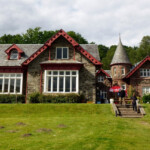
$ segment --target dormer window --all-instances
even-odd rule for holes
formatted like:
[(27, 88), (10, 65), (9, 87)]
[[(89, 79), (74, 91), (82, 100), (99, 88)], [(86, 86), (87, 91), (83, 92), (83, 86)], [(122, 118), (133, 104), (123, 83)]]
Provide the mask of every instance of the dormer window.
[(5, 51), (6, 55), (7, 53), (7, 59), (10, 60), (8, 59), (12, 60), (16, 60), (21, 59), (21, 56), (24, 52), (16, 45), (14, 44), (11, 46), (6, 50)]
[(69, 57), (69, 51), (68, 47), (57, 47), (56, 50), (56, 59), (68, 59)]
[(16, 50), (12, 50), (10, 54), (10, 59), (14, 59), (12, 60), (18, 59), (18, 51)]

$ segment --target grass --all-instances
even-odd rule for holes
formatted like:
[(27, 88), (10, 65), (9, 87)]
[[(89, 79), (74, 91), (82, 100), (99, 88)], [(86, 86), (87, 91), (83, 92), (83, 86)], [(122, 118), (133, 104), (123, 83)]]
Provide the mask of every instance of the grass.
[[(115, 117), (112, 111), (111, 105), (107, 104), (98, 105), (92, 104), (0, 104), (0, 126), (5, 127), (0, 129), (0, 150), (103, 150), (150, 150), (150, 105), (144, 105), (147, 114), (144, 118), (136, 119), (128, 119), (117, 117)], [(31, 136), (26, 136), (23, 134), (29, 134), (30, 132)]]

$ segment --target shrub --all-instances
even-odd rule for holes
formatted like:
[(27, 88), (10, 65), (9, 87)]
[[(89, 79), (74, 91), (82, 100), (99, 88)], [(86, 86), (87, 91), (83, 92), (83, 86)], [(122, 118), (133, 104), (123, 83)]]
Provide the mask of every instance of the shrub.
[(30, 94), (29, 99), (31, 103), (39, 103), (40, 102), (39, 99), (40, 93), (37, 92), (35, 93)]
[(145, 94), (147, 95), (144, 95), (142, 99), (143, 99), (143, 103), (145, 103), (149, 102), (150, 104), (150, 94)]
[(74, 93), (69, 94), (65, 94), (51, 95), (45, 95), (38, 93), (34, 93), (30, 95), (29, 98), (31, 103), (80, 103), (83, 97), (83, 95), (74, 94)]
[(25, 96), (23, 95), (10, 95), (6, 94), (8, 95), (2, 94), (4, 95), (0, 95), (0, 103), (25, 103)]

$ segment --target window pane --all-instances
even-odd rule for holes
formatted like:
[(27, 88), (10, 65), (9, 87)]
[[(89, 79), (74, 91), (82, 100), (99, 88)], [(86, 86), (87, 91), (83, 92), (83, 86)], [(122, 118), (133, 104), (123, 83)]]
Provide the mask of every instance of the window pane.
[(0, 92), (2, 92), (3, 79), (0, 79)]
[(67, 48), (63, 48), (63, 58), (68, 58), (67, 55)]
[(72, 75), (76, 75), (76, 71), (74, 71), (73, 70)]
[(64, 71), (60, 71), (60, 75), (64, 75)]
[(65, 92), (70, 92), (70, 77), (66, 77), (66, 84), (65, 82), (66, 89), (65, 87)]
[(76, 90), (76, 77), (72, 77), (72, 91), (75, 92)]
[(48, 79), (48, 88), (47, 88), (50, 93), (51, 89), (51, 77), (46, 78)]
[(70, 71), (66, 71), (66, 75), (70, 75)]
[(146, 69), (144, 69), (144, 76), (146, 76)]
[(4, 87), (4, 92), (8, 92), (8, 81), (10, 80), (6, 79), (5, 78)]
[(62, 57), (62, 48), (57, 48), (57, 59), (61, 59)]
[(15, 74), (12, 74), (9, 76), (14, 77), (15, 77)]
[(150, 74), (150, 69), (147, 69), (147, 75), (149, 78)]
[(3, 76), (8, 77), (9, 77), (10, 74), (6, 74)]
[(17, 74), (17, 77), (21, 77), (21, 74)]
[(10, 92), (14, 93), (14, 87), (15, 79), (11, 79), (10, 82)]
[(58, 71), (54, 71), (53, 74), (54, 75), (58, 75)]
[(14, 50), (11, 52), (10, 59), (18, 59), (18, 54), (17, 50)]
[(0, 77), (3, 77), (3, 74), (0, 74)]
[(57, 77), (53, 77), (53, 92), (57, 92)]
[(51, 75), (51, 71), (48, 71), (47, 74), (50, 75)]
[(63, 92), (63, 85), (64, 77), (60, 77), (59, 80), (59, 91), (62, 92)]
[(21, 80), (20, 79), (16, 79), (16, 93), (20, 93), (20, 86)]

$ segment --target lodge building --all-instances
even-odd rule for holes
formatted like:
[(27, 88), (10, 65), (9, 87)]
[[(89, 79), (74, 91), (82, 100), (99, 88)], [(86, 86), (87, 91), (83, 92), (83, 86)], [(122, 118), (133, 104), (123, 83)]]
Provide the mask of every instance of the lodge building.
[(133, 86), (141, 97), (145, 93), (150, 92), (150, 57), (148, 56), (143, 60), (136, 65), (137, 66), (132, 66), (125, 51), (122, 46), (121, 39), (119, 39), (119, 43), (111, 63), (110, 66), (111, 70), (103, 70), (98, 51), (98, 46), (95, 44), (79, 44), (71, 37), (67, 33), (61, 29), (60, 31), (53, 36), (47, 41), (43, 44), (0, 44), (0, 94), (22, 94), (26, 96), (26, 103), (29, 95), (34, 92), (39, 92), (45, 94), (56, 94), (73, 93), (84, 94), (87, 100), (93, 100), (94, 104), (97, 100), (102, 99), (106, 102), (112, 95), (109, 91), (109, 89), (112, 85), (117, 84), (125, 89), (125, 90), (129, 88), (129, 86)]

